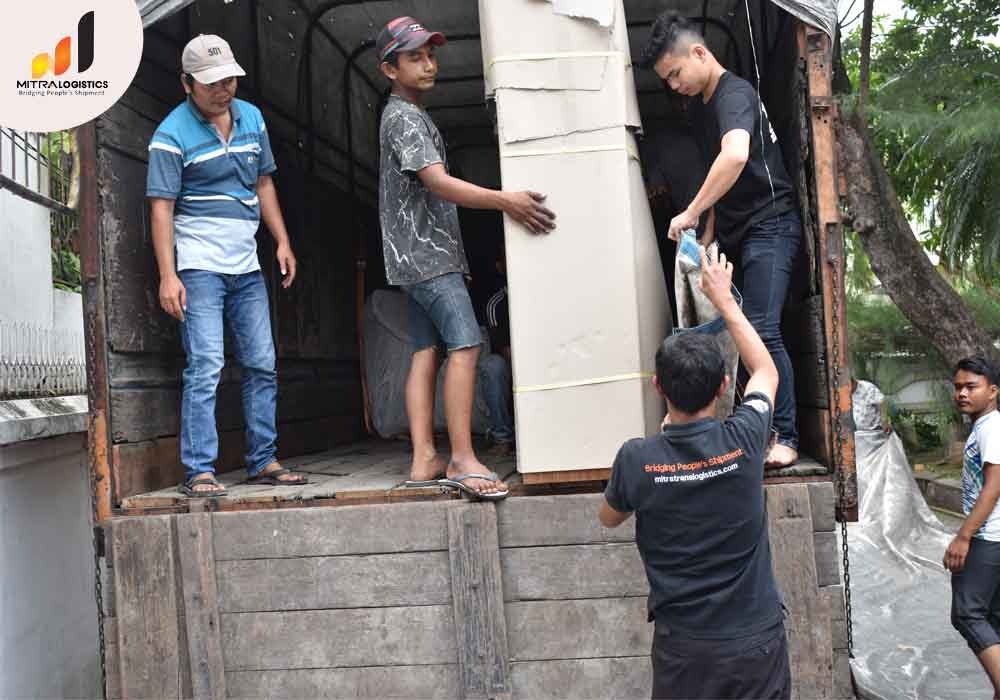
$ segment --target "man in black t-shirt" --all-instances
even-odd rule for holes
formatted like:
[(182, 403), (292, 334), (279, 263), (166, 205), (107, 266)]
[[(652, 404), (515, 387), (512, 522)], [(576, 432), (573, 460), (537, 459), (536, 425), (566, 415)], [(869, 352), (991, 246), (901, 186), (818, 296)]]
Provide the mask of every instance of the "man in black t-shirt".
[(711, 212), (702, 243), (707, 246), (717, 237), (723, 251), (740, 262), (744, 311), (768, 349), (780, 375), (773, 422), (779, 438), (765, 459), (766, 466), (777, 468), (791, 465), (798, 458), (794, 381), (792, 366), (781, 335), (781, 314), (802, 235), (794, 189), (786, 171), (777, 139), (762, 101), (751, 84), (727, 71), (716, 59), (693, 23), (675, 14), (664, 13), (655, 22), (641, 62), (654, 69), (670, 88), (688, 98), (688, 111), (706, 163), (710, 164), (708, 174), (685, 210), (673, 218), (667, 234), (676, 241), (682, 230), (698, 226), (699, 217), (706, 211)]
[(772, 406), (779, 378), (769, 352), (731, 294), (732, 265), (723, 254), (710, 261), (702, 248), (702, 290), (720, 312), (750, 373), (744, 401), (726, 422), (715, 419), (716, 402), (729, 383), (721, 350), (712, 336), (696, 333), (675, 334), (666, 340), (656, 355), (655, 385), (668, 404), (669, 420), (660, 434), (626, 442), (618, 452), (599, 515), (601, 523), (612, 528), (636, 514), (636, 542), (649, 579), (649, 616), (655, 623), (653, 650), (653, 698), (790, 698), (790, 673), (782, 600), (773, 575), (763, 486), (764, 460), (770, 436)]

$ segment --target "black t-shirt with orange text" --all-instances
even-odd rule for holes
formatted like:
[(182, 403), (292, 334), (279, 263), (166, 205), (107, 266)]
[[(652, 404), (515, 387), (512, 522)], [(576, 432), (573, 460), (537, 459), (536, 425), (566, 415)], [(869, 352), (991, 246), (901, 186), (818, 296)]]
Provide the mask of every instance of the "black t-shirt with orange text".
[(732, 639), (766, 630), (783, 619), (782, 600), (773, 575), (763, 484), (763, 465), (770, 434), (773, 404), (761, 393), (751, 393), (724, 423), (711, 417), (682, 425), (668, 425), (659, 435), (628, 441), (619, 450), (605, 495), (610, 506), (620, 512), (636, 513), (636, 541), (650, 583), (649, 614), (679, 637), (697, 639)]

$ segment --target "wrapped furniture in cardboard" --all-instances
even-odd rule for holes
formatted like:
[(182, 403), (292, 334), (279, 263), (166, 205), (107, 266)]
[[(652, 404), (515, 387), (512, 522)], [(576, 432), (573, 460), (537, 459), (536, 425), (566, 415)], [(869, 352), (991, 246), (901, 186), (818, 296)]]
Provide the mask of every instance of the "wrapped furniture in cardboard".
[(640, 125), (622, 0), (507, 0), (503, 2), (479, 1), (487, 90), (496, 100), (502, 178), (504, 190), (535, 190), (548, 195), (547, 205), (557, 213), (557, 229), (548, 236), (534, 236), (508, 218), (505, 222), (519, 472), (528, 474), (610, 467), (622, 441), (658, 430), (665, 408), (651, 383), (656, 349), (670, 330), (670, 310), (633, 133)]

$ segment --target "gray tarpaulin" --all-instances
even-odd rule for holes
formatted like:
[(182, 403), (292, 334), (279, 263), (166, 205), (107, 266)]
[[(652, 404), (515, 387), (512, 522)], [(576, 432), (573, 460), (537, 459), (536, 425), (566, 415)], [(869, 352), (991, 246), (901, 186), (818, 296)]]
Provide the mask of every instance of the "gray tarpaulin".
[(906, 454), (898, 437), (875, 431), (855, 432), (860, 503), (860, 521), (849, 525), (850, 569), (853, 598), (854, 650), (853, 670), (860, 697), (881, 700), (912, 699), (969, 700), (992, 697), (991, 686), (973, 654), (950, 624), (950, 576), (940, 561), (954, 533), (944, 527), (926, 504), (913, 477)]
[[(775, 4), (795, 16), (825, 31), (833, 38), (837, 24), (836, 0), (771, 0)], [(590, 18), (607, 26), (611, 23), (613, 15), (611, 0), (551, 0), (557, 13)], [(195, 0), (136, 0), (145, 28), (191, 4)], [(211, 0), (215, 2), (227, 2), (227, 0)]]

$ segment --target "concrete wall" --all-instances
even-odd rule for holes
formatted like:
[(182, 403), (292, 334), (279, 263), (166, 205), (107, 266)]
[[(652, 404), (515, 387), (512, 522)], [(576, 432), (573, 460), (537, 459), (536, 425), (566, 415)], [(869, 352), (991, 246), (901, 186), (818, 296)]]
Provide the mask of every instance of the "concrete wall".
[(91, 517), (85, 433), (76, 433), (0, 446), (0, 634), (0, 698), (59, 698), (100, 697), (101, 683), (91, 536)]

